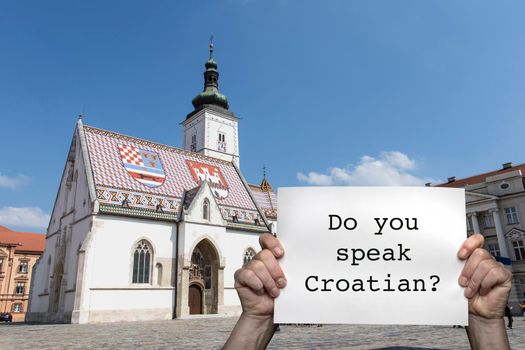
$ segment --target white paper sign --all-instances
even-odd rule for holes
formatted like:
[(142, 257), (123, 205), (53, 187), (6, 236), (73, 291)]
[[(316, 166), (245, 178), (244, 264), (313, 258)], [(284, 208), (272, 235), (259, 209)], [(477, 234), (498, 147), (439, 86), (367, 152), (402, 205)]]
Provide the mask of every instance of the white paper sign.
[(285, 249), (285, 255), (279, 262), (289, 282), (275, 302), (274, 322), (279, 323), (333, 323), (378, 324), (457, 325), (468, 325), (468, 303), (457, 281), (464, 263), (457, 258), (457, 251), (466, 237), (465, 193), (463, 189), (411, 187), (306, 187), (302, 188), (280, 188), (278, 192), (278, 215), (277, 235)]

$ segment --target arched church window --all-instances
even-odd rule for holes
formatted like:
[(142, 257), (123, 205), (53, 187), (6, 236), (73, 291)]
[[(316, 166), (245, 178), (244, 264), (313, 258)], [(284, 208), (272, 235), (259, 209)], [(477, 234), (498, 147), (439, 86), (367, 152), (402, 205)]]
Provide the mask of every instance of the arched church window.
[(207, 198), (204, 200), (203, 207), (203, 219), (205, 220), (209, 220), (210, 218), (210, 203), (208, 199)]
[(243, 264), (245, 264), (252, 260), (256, 254), (254, 249), (250, 247), (245, 250), (243, 261)]
[(145, 284), (150, 283), (150, 269), (152, 257), (152, 251), (149, 245), (146, 240), (141, 240), (136, 246), (134, 251), (133, 258), (133, 274), (132, 283), (136, 283)]
[(192, 134), (194, 135), (191, 135), (191, 140), (190, 149), (191, 151), (196, 152), (197, 148), (196, 145), (197, 147), (197, 138), (196, 134)]
[(225, 133), (221, 132), (219, 132), (218, 135), (218, 150), (224, 152), (226, 152), (226, 140)]
[(204, 257), (204, 255), (197, 246), (192, 254), (192, 262), (189, 273), (190, 282), (195, 281), (199, 282), (204, 284), (205, 289), (211, 289), (212, 274), (210, 262)]

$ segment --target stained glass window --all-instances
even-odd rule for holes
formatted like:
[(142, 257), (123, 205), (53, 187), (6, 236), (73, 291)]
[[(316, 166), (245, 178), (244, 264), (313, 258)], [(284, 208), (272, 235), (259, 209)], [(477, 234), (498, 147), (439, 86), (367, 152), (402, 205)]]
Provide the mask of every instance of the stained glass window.
[(144, 284), (150, 283), (150, 270), (151, 254), (151, 250), (148, 244), (145, 240), (141, 240), (137, 245), (135, 249), (133, 260), (133, 283), (137, 283)]

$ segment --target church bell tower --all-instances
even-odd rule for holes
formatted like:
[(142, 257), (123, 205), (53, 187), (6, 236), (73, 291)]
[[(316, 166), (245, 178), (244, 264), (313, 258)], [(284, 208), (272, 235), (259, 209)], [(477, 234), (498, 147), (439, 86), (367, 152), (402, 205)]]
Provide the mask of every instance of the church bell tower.
[(214, 45), (212, 39), (209, 46), (210, 52), (209, 60), (205, 63), (204, 82), (204, 89), (192, 101), (194, 109), (181, 124), (184, 126), (184, 149), (189, 151), (196, 152), (209, 156), (232, 162), (239, 168), (238, 119), (229, 109), (227, 97), (219, 92), (218, 85), (219, 75), (217, 63), (213, 59), (213, 55)]

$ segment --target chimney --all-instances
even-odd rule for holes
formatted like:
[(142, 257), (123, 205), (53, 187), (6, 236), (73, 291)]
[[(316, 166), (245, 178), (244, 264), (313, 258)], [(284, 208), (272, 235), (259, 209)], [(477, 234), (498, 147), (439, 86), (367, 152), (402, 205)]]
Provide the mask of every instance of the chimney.
[(507, 162), (502, 164), (502, 169), (508, 169), (512, 167), (512, 162)]
[(454, 176), (448, 178), (448, 183), (450, 183), (456, 181), (456, 177)]

